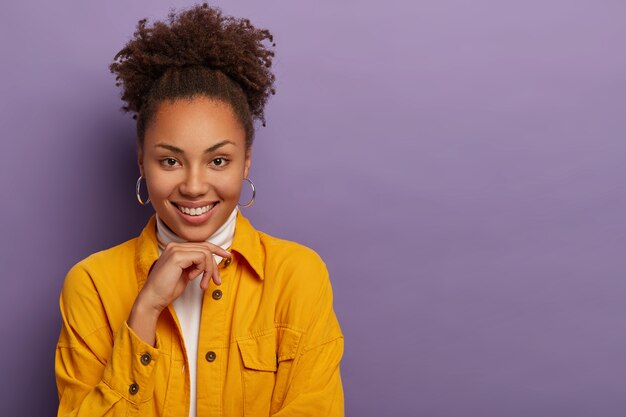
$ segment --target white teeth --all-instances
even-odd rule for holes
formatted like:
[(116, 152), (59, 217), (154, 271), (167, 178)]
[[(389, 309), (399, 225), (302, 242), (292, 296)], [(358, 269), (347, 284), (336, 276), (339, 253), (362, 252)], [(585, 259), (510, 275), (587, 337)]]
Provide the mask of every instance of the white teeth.
[(195, 208), (189, 208), (181, 206), (177, 206), (178, 209), (182, 212), (188, 215), (197, 216), (205, 213), (211, 209), (215, 204), (212, 204), (207, 206)]

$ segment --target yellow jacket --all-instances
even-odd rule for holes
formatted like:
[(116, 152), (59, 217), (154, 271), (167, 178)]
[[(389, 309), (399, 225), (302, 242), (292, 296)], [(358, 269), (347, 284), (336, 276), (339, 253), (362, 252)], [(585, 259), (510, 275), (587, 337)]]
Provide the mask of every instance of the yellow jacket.
[[(315, 252), (299, 244), (275, 238), (257, 231), (239, 212), (232, 247), (232, 263), (224, 259), (219, 266), (223, 283), (218, 288), (212, 281), (203, 299), (198, 349), (197, 390), (197, 416), (343, 416), (343, 395), (339, 367), (343, 351), (343, 337), (332, 307), (332, 290), (325, 265)], [(187, 417), (189, 413), (189, 376), (186, 354), (177, 318), (171, 306), (161, 314), (157, 325), (156, 348), (146, 344), (128, 326), (126, 320), (152, 265), (158, 258), (155, 215), (139, 236), (112, 248), (93, 254), (76, 265), (68, 272), (60, 298), (62, 327), (56, 350), (55, 369), (60, 402), (58, 416), (164, 416)]]

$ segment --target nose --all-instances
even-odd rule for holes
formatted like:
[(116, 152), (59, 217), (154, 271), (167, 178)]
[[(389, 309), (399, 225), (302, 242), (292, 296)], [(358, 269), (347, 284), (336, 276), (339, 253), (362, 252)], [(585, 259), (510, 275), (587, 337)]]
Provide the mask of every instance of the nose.
[(180, 193), (185, 196), (191, 198), (195, 198), (203, 196), (208, 193), (210, 186), (207, 175), (199, 168), (192, 168), (187, 171), (184, 179), (179, 186)]

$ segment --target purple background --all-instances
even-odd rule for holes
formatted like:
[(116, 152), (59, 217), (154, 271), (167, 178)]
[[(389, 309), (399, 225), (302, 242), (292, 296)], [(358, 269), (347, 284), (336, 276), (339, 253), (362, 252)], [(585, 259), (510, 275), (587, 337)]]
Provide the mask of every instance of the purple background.
[[(247, 1), (217, 2), (228, 15), (245, 16), (273, 31), (277, 42), (277, 92), (267, 110), (269, 126), (258, 130), (251, 175), (260, 190), (256, 204), (245, 211), (258, 229), (314, 247), (327, 262), (334, 285), (336, 310), (346, 337), (346, 351), (342, 367), (348, 416), (613, 417), (626, 415), (626, 280), (626, 197), (623, 172), (626, 161), (626, 2), (614, 0), (428, 1)], [(170, 8), (193, 4), (187, 1), (48, 1), (4, 2), (0, 17), (0, 130), (2, 137), (0, 242), (2, 359), (0, 415), (44, 416), (57, 413), (52, 359), (59, 329), (58, 296), (67, 269), (86, 255), (137, 235), (151, 212), (134, 201), (136, 176), (133, 120), (120, 112), (119, 92), (107, 67), (142, 17), (163, 18)]]

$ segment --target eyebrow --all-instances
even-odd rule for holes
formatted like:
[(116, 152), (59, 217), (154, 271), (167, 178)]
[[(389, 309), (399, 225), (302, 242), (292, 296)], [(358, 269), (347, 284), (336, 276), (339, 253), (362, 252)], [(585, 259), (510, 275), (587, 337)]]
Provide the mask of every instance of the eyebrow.
[[(222, 147), (228, 144), (233, 144), (234, 146), (234, 143), (228, 140), (224, 140), (215, 144), (208, 148), (204, 151), (205, 154), (213, 152)], [(163, 144), (161, 143), (156, 145), (155, 146), (155, 147), (159, 147), (167, 149), (175, 153), (179, 154), (184, 155), (185, 152), (181, 149), (175, 146), (167, 144)]]

